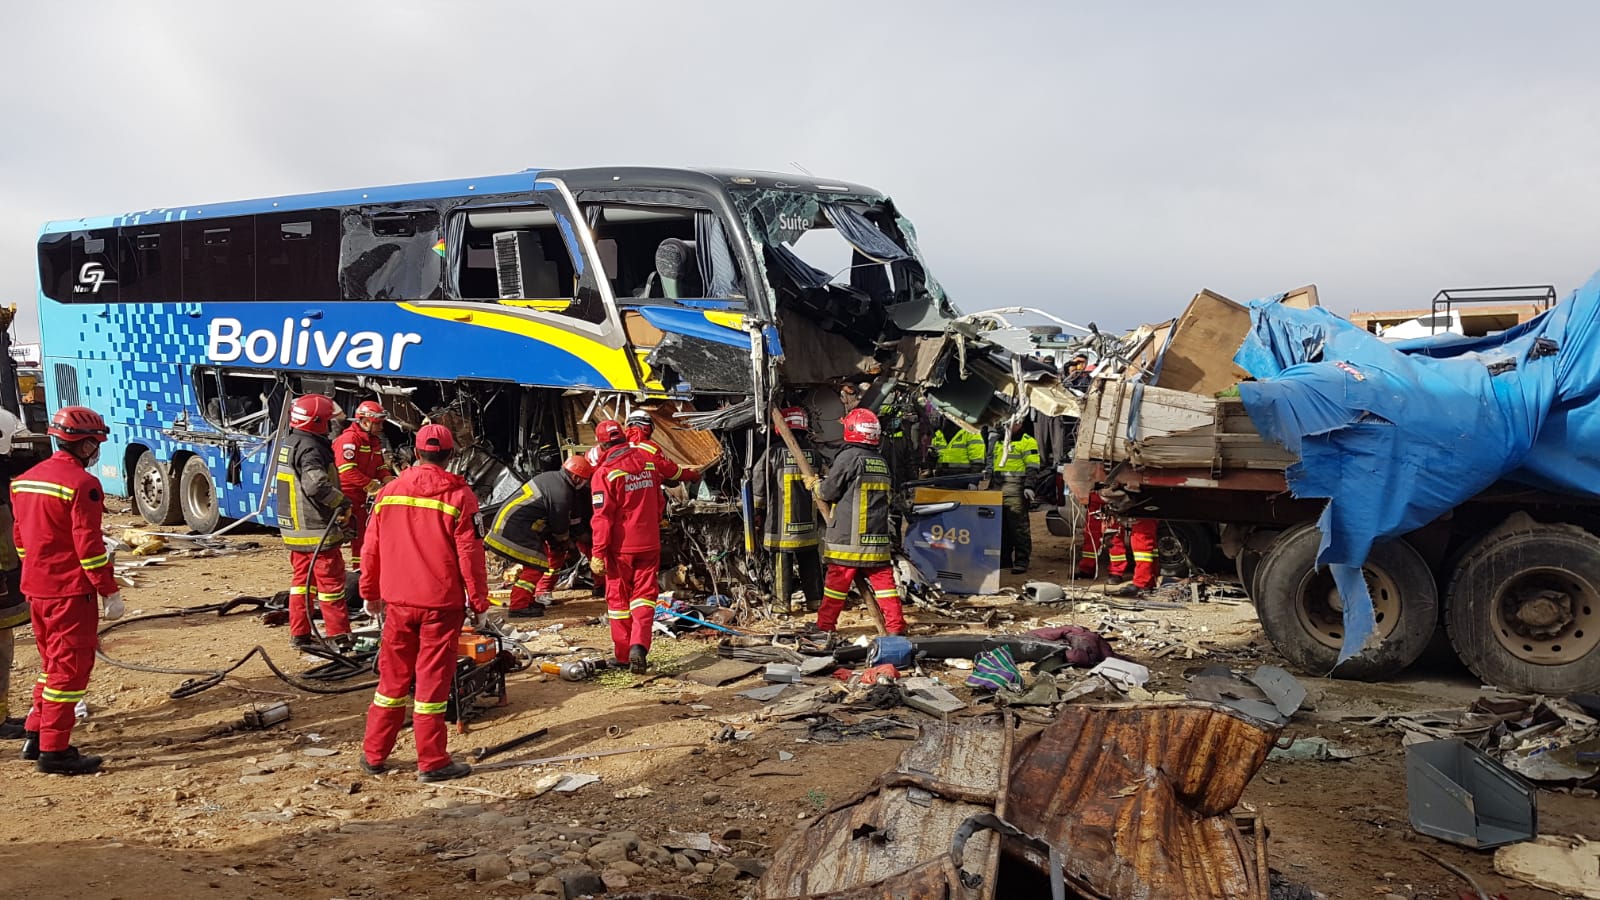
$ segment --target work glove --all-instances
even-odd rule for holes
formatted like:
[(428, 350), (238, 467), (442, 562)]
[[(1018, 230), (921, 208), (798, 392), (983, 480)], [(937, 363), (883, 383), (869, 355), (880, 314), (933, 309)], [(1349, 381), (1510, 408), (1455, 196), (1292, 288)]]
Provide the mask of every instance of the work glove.
[(366, 484), (365, 491), (369, 496), (374, 495), (380, 491), (383, 485), (378, 479), (372, 479)]
[(683, 467), (680, 471), (680, 479), (685, 482), (698, 482), (702, 477), (703, 473), (701, 469), (697, 467)]
[(468, 620), (474, 629), (481, 630), (485, 628), (489, 625), (489, 618), (487, 610), (481, 611), (474, 610), (469, 612)]
[(1024, 500), (1030, 504), (1034, 503), (1036, 499), (1036, 491), (1031, 488), (1026, 488), (1023, 492)]
[(599, 556), (589, 558), (589, 565), (592, 573), (598, 576), (604, 576), (606, 572), (606, 567), (604, 561)]
[(367, 616), (375, 618), (380, 615), (383, 607), (383, 603), (380, 599), (372, 598), (367, 598), (363, 600), (363, 610)]
[(819, 476), (813, 475), (803, 476), (803, 483), (808, 491), (815, 492), (821, 480)]
[(103, 608), (103, 618), (108, 621), (120, 619), (125, 614), (125, 605), (118, 591), (109, 596), (102, 598)]

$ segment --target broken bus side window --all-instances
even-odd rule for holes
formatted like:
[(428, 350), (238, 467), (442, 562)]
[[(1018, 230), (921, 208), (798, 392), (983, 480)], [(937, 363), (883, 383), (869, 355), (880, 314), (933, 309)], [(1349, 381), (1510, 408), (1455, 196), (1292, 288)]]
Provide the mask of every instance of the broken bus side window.
[(622, 299), (713, 300), (745, 300), (743, 276), (721, 220), (710, 210), (683, 206), (608, 202), (584, 204), (584, 211), (596, 238), (597, 248), (615, 296)]

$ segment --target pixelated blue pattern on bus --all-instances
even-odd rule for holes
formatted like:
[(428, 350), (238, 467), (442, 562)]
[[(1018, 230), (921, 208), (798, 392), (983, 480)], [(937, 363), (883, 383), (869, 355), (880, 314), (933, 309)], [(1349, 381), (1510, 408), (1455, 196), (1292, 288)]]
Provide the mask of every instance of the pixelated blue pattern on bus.
[[(188, 430), (196, 432), (216, 431), (203, 418), (187, 371), (206, 359), (206, 334), (196, 323), (202, 319), (202, 304), (67, 305), (41, 301), (41, 329), (47, 353), (44, 370), (48, 402), (57, 404), (56, 364), (68, 364), (77, 370), (78, 402), (104, 414), (111, 430), (96, 472), (109, 494), (126, 495), (131, 490), (122, 466), (129, 446), (144, 445), (165, 463), (181, 450), (203, 458), (212, 477), (223, 516), (241, 517), (255, 510), (267, 473), (267, 448), (258, 441), (242, 446), (241, 484), (227, 483), (227, 452), (223, 446), (174, 440), (163, 433), (180, 413), (189, 411)], [(178, 472), (174, 470), (169, 484), (175, 489)], [(70, 348), (74, 356), (54, 352)]]

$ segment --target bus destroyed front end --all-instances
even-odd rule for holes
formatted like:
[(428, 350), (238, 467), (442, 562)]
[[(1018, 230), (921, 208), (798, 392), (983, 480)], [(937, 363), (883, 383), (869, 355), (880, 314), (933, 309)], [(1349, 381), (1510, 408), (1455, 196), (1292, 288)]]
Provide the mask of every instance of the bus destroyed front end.
[(768, 288), (778, 340), (774, 377), (791, 387), (868, 383), (881, 410), (927, 403), (933, 411), (967, 428), (983, 428), (1011, 415), (1018, 405), (1019, 363), (966, 322), (927, 269), (910, 221), (898, 213), (890, 198), (819, 185), (807, 192), (778, 186), (734, 191), (732, 195), (756, 252), (756, 262)]
[[(996, 430), (1036, 409), (1053, 416), (1075, 407), (1053, 364), (1015, 341), (994, 340), (998, 324), (992, 317), (962, 315), (927, 269), (911, 223), (884, 195), (818, 184), (802, 189), (780, 185), (735, 187), (728, 191), (748, 248), (747, 354), (668, 334), (651, 351), (648, 362), (666, 385), (726, 385), (740, 372), (749, 386), (720, 396), (694, 389), (683, 401), (652, 402), (658, 442), (683, 444), (679, 462), (712, 465), (705, 485), (680, 498), (664, 541), (666, 555), (680, 564), (664, 574), (664, 586), (690, 594), (744, 597), (752, 587), (764, 600), (772, 585), (772, 559), (763, 554), (746, 505), (749, 484), (761, 476), (757, 463), (776, 440), (769, 417), (784, 406), (807, 411), (811, 440), (825, 460), (842, 446), (843, 393), (853, 393), (884, 422), (882, 449), (894, 475), (901, 511), (909, 507), (909, 484), (923, 479), (931, 467), (927, 449), (935, 432), (952, 424), (973, 433)], [(732, 278), (703, 247), (691, 277), (707, 285)], [(684, 436), (715, 435), (715, 444), (694, 449)]]

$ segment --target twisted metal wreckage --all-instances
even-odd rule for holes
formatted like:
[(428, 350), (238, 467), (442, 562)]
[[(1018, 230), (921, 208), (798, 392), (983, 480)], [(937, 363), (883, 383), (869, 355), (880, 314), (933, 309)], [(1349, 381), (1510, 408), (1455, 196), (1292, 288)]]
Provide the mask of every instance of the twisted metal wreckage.
[[(1015, 308), (962, 316), (924, 267), (912, 227), (887, 198), (866, 188), (843, 186), (828, 197), (783, 189), (779, 186), (736, 193), (735, 206), (754, 244), (752, 284), (740, 283), (739, 268), (703, 248), (724, 246), (720, 240), (703, 240), (678, 260), (655, 260), (663, 279), (692, 281), (714, 295), (745, 295), (745, 311), (734, 318), (750, 340), (746, 352), (729, 345), (725, 332), (688, 325), (675, 308), (645, 305), (624, 311), (621, 324), (664, 392), (561, 391), (464, 381), (430, 384), (362, 376), (358, 389), (382, 395), (394, 424), (409, 431), (428, 420), (448, 424), (463, 449), (456, 464), (492, 512), (527, 476), (557, 466), (562, 456), (592, 445), (594, 423), (645, 408), (656, 425), (653, 440), (678, 462), (706, 470), (701, 484), (673, 489), (663, 544), (663, 569), (668, 586), (696, 597), (720, 593), (747, 609), (759, 609), (773, 579), (751, 528), (749, 486), (769, 441), (777, 440), (768, 426), (770, 410), (793, 405), (810, 412), (812, 442), (826, 459), (842, 443), (840, 386), (866, 385), (860, 401), (884, 419), (884, 451), (900, 484), (916, 479), (916, 454), (924, 435), (942, 419), (974, 432), (1029, 416), (1076, 414), (1078, 398), (1062, 382), (1049, 355), (1114, 339), (1062, 322), (1089, 337), (1068, 337), (1055, 325), (1031, 330), (1012, 326), (1005, 315), (1034, 311)], [(848, 280), (810, 264), (792, 246), (799, 235), (810, 229), (833, 231), (849, 246)], [(905, 579), (920, 579), (914, 568), (899, 567)]]

